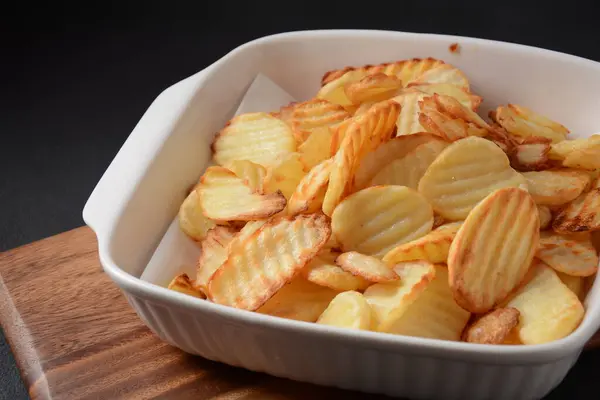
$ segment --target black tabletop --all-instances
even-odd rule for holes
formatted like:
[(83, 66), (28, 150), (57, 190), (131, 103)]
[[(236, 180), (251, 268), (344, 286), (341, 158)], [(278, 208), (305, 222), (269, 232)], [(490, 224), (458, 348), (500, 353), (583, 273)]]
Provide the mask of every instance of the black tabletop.
[[(455, 34), (522, 43), (565, 52), (600, 61), (600, 29), (594, 10), (581, 2), (570, 2), (554, 6), (547, 2), (536, 4), (478, 1), (453, 2), (434, 0), (423, 2), (347, 2), (291, 3), (246, 2), (242, 4), (194, 1), (186, 5), (169, 2), (120, 3), (115, 8), (105, 2), (95, 8), (85, 1), (85, 11), (69, 5), (23, 3), (20, 10), (2, 10), (0, 63), (1, 90), (0, 151), (0, 251), (20, 245), (82, 225), (81, 210), (93, 187), (149, 104), (166, 87), (202, 69), (238, 45), (263, 35), (292, 30), (335, 28), (359, 28)], [(556, 399), (568, 396), (579, 398), (595, 384), (595, 366), (600, 365), (600, 351), (585, 353), (564, 382), (549, 398)], [(0, 399), (28, 399), (8, 347), (0, 334)]]

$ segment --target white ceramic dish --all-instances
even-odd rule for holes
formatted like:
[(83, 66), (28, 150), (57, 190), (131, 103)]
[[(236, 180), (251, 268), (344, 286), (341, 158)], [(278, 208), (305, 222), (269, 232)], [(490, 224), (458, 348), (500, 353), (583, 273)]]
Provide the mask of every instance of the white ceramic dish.
[[(378, 31), (307, 31), (282, 34), (259, 39), (237, 48), (206, 69), (168, 88), (150, 106), (97, 185), (83, 211), (84, 220), (97, 233), (100, 259), (105, 271), (121, 289), (142, 320), (163, 340), (188, 352), (221, 362), (287, 378), (350, 389), (413, 398), (468, 399), (525, 399), (540, 398), (561, 382), (578, 357), (585, 343), (600, 326), (600, 287), (595, 284), (586, 300), (587, 314), (579, 328), (572, 335), (553, 343), (531, 346), (486, 346), (340, 329), (282, 319), (224, 307), (177, 293), (138, 279), (157, 244), (175, 215), (188, 187), (196, 181), (210, 157), (209, 146), (213, 135), (230, 117), (249, 84), (259, 72), (265, 73), (297, 99), (306, 99), (315, 94), (324, 71), (349, 65), (362, 65), (416, 57), (440, 58), (461, 68), (472, 82), (473, 91), (485, 99), (482, 110), (509, 102), (527, 105), (562, 122), (572, 130), (574, 138), (600, 131), (599, 97), (600, 89), (600, 64), (574, 56), (518, 45), (463, 37)], [(462, 47), (459, 54), (451, 54), (447, 47), (456, 41)]]

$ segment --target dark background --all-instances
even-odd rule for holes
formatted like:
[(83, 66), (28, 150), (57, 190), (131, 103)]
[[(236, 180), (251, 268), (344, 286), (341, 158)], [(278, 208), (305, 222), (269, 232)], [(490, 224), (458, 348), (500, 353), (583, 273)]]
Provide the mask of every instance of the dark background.
[[(600, 61), (600, 26), (591, 2), (566, 2), (558, 3), (457, 1), (431, 0), (426, 2), (352, 2), (288, 3), (247, 2), (242, 4), (203, 2), (126, 2), (79, 6), (55, 3), (40, 5), (29, 3), (0, 10), (0, 212), (0, 251), (5, 250), (82, 225), (81, 210), (95, 184), (149, 104), (166, 87), (204, 68), (238, 45), (263, 35), (292, 30), (338, 28), (382, 29), (453, 34), (516, 42), (565, 52)], [(549, 398), (556, 399), (568, 396), (579, 398), (597, 381), (594, 371), (600, 363), (600, 351), (584, 354), (564, 383)], [(0, 333), (0, 399), (28, 399), (10, 352)]]

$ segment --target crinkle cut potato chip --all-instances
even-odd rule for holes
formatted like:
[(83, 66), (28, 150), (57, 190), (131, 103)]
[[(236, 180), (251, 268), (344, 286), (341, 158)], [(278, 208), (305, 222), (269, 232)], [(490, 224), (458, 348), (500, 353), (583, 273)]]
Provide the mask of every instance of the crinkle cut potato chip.
[(289, 319), (308, 322), (316, 322), (319, 317), (335, 297), (338, 292), (329, 288), (313, 284), (300, 277), (296, 277), (290, 282), (286, 284), (280, 289), (264, 304), (255, 311), (259, 313)]
[(256, 310), (270, 298), (313, 258), (327, 242), (331, 234), (328, 218), (322, 214), (307, 215), (273, 218), (262, 226), (250, 236), (241, 241), (238, 246), (230, 248), (228, 259), (212, 276), (208, 285), (208, 297), (215, 303), (252, 311)]
[(284, 209), (286, 205), (286, 199), (281, 192), (277, 192), (269, 194), (260, 194), (255, 192), (231, 171), (222, 167), (214, 166), (208, 168), (203, 175), (197, 189), (199, 193), (201, 206), (205, 216), (216, 221), (247, 221), (257, 219), (266, 218), (276, 214)]
[(296, 151), (296, 141), (291, 128), (283, 121), (264, 112), (241, 114), (228, 122), (225, 127), (216, 136), (212, 145), (214, 161), (222, 167), (235, 160), (248, 160), (266, 167), (275, 161), (279, 156)]
[[(228, 246), (234, 239), (237, 233), (235, 229), (225, 226), (217, 226), (208, 231), (206, 238), (201, 243), (201, 253), (197, 262), (197, 272), (194, 286), (206, 293), (208, 282), (216, 270), (226, 261), (228, 254)], [(247, 231), (250, 227), (242, 229)]]
[(535, 256), (552, 268), (568, 275), (585, 277), (593, 275), (597, 272), (599, 259), (596, 250), (591, 241), (590, 233), (584, 233), (565, 235), (545, 231), (541, 233), (539, 244), (539, 248)]
[(555, 206), (559, 206), (567, 203), (578, 197), (590, 183), (590, 175), (582, 171), (568, 170), (547, 170), (545, 171), (534, 171), (521, 173), (527, 181), (528, 190), (536, 203), (540, 205)]
[(569, 233), (584, 232), (600, 230), (600, 179), (593, 184), (591, 189), (574, 200), (561, 210), (555, 217), (552, 224), (553, 230), (560, 233)]
[(518, 309), (510, 307), (508, 308), (498, 308), (483, 316), (466, 329), (463, 335), (464, 342), (487, 344), (503, 344), (508, 339), (511, 332), (515, 329), (519, 322), (520, 313)]
[(402, 81), (396, 77), (387, 75), (383, 73), (376, 73), (367, 76), (357, 82), (347, 84), (345, 87), (345, 94), (352, 104), (358, 105), (365, 102), (375, 102), (387, 100), (394, 96), (402, 87)]
[(418, 190), (428, 199), (436, 212), (449, 221), (463, 220), (476, 205), (488, 195), (497, 189), (512, 187), (526, 187), (526, 181), (524, 177), (510, 167), (508, 157), (500, 148), (490, 141), (479, 137), (469, 137), (455, 142), (446, 147), (431, 164), (419, 182)]
[(298, 143), (303, 143), (315, 130), (325, 127), (333, 126), (340, 123), (351, 116), (344, 107), (326, 100), (316, 98), (300, 103), (293, 103), (281, 109), (279, 114), (281, 119), (290, 125)]
[(328, 126), (323, 128), (315, 129), (307, 139), (298, 147), (298, 151), (301, 155), (301, 160), (305, 167), (309, 169), (312, 168), (326, 160), (332, 157), (336, 153), (331, 151), (333, 136), (333, 131)]
[(301, 160), (301, 154), (296, 152), (290, 153), (280, 157), (276, 162), (267, 168), (267, 172), (264, 181), (264, 189), (266, 193), (282, 193), (286, 200), (289, 200), (299, 183), (306, 174), (305, 167)]
[(522, 138), (533, 137), (544, 137), (550, 139), (555, 143), (565, 140), (569, 131), (566, 127), (539, 114), (528, 108), (512, 104), (505, 106), (500, 106), (494, 111), (490, 113), (490, 118), (496, 122), (511, 134)]
[(463, 309), (453, 300), (453, 294), (448, 284), (448, 271), (445, 265), (435, 265), (435, 276), (425, 288), (404, 311), (393, 316), (381, 331), (394, 334), (453, 341), (458, 341), (470, 317), (471, 313)]
[(400, 279), (390, 282), (373, 284), (366, 289), (363, 295), (371, 307), (376, 318), (374, 330), (385, 332), (393, 322), (399, 318), (407, 309), (423, 292), (434, 278), (436, 273), (434, 265), (425, 261), (414, 261), (396, 264), (394, 271), (399, 275)]
[(533, 277), (523, 286), (518, 289), (506, 306), (518, 309), (520, 313), (520, 322), (517, 328), (521, 342), (525, 344), (541, 344), (560, 339), (569, 335), (578, 327), (584, 315), (584, 308), (577, 296), (561, 281), (553, 270), (539, 261), (532, 266)]
[(339, 149), (335, 155), (329, 182), (323, 203), (323, 212), (331, 217), (333, 211), (342, 199), (348, 195), (351, 189), (354, 173), (360, 162), (366, 153), (376, 148), (379, 144), (387, 142), (390, 138), (399, 112), (399, 105), (392, 101), (377, 103), (365, 114), (358, 117), (349, 126)]
[(377, 173), (370, 182), (369, 186), (392, 185), (396, 185), (405, 186), (417, 190), (419, 182), (429, 166), (448, 145), (449, 143), (440, 139), (434, 139), (420, 145), (415, 149), (403, 157), (393, 161)]
[(245, 184), (249, 186), (251, 190), (262, 195), (264, 193), (264, 189), (263, 185), (266, 174), (266, 170), (262, 165), (254, 163), (248, 160), (233, 160), (225, 167), (232, 171), (237, 176), (243, 180)]
[(370, 282), (388, 282), (398, 279), (398, 275), (386, 264), (379, 259), (356, 252), (351, 251), (340, 254), (336, 259), (336, 264), (346, 271), (353, 275), (361, 277)]
[(424, 84), (412, 83), (407, 86), (411, 89), (420, 91), (426, 93), (431, 96), (435, 94), (450, 96), (454, 98), (458, 101), (465, 107), (470, 109), (476, 111), (483, 100), (480, 96), (474, 94), (465, 89), (450, 83), (430, 83)]
[(370, 306), (361, 293), (354, 291), (345, 291), (337, 295), (331, 302), (318, 319), (316, 323), (320, 324), (352, 329), (369, 330), (373, 322), (373, 313)]
[(333, 163), (333, 159), (327, 159), (310, 170), (305, 176), (301, 178), (293, 193), (290, 197), (287, 206), (289, 215), (295, 215), (303, 213), (314, 213), (321, 209), (326, 189), (328, 184)]
[(600, 168), (600, 134), (594, 134), (587, 138), (582, 138), (570, 140), (565, 140), (558, 143), (552, 144), (548, 155), (550, 159), (556, 160), (562, 162), (562, 166), (567, 167), (594, 170)]
[(421, 145), (432, 141), (441, 140), (435, 135), (428, 133), (417, 133), (412, 135), (405, 135), (396, 137), (378, 147), (373, 151), (367, 154), (361, 161), (357, 169), (354, 177), (356, 189), (365, 189), (375, 175), (394, 160), (401, 159)]
[(181, 204), (178, 214), (178, 220), (181, 230), (189, 237), (195, 241), (202, 241), (206, 236), (208, 231), (216, 225), (214, 221), (205, 216), (202, 210), (199, 193), (194, 188)]
[(464, 73), (452, 65), (444, 63), (428, 70), (422, 74), (417, 79), (404, 83), (408, 86), (411, 84), (417, 85), (432, 84), (450, 84), (470, 92), (470, 84)]
[(314, 257), (302, 271), (303, 276), (309, 281), (318, 285), (327, 287), (337, 291), (357, 290), (362, 291), (366, 289), (371, 283), (360, 276), (356, 276), (344, 270), (335, 264), (335, 260), (340, 253), (329, 250), (322, 250), (318, 255)]
[(442, 263), (446, 264), (450, 246), (458, 230), (463, 222), (455, 222), (442, 225), (424, 236), (410, 242), (402, 244), (392, 249), (383, 257), (383, 261), (389, 265), (396, 264), (400, 262), (415, 260), (426, 260), (435, 264)]
[(176, 276), (168, 285), (168, 289), (172, 290), (195, 297), (203, 299), (205, 298), (204, 294), (200, 291), (195, 288), (194, 287), (191, 280), (187, 274), (183, 273)]
[(401, 106), (400, 113), (396, 122), (397, 131), (396, 136), (409, 135), (421, 132), (425, 132), (426, 130), (421, 124), (419, 119), (420, 113), (419, 102), (429, 96), (428, 94), (421, 92), (412, 90), (410, 91), (405, 91), (392, 99)]
[(332, 216), (332, 231), (342, 247), (343, 251), (354, 251), (380, 258), (393, 248), (403, 243), (409, 242), (425, 235), (430, 232), (433, 224), (433, 212), (429, 204), (424, 197), (417, 192), (409, 188), (401, 186), (378, 186), (364, 189), (353, 194), (342, 201), (335, 209)]
[(491, 193), (472, 210), (458, 231), (450, 247), (448, 259), (449, 278), (456, 302), (465, 309), (474, 313), (483, 313), (488, 311), (505, 298), (516, 287), (522, 282), (526, 275), (539, 244), (539, 218), (536, 206), (532, 198), (526, 191), (516, 188), (502, 188)]

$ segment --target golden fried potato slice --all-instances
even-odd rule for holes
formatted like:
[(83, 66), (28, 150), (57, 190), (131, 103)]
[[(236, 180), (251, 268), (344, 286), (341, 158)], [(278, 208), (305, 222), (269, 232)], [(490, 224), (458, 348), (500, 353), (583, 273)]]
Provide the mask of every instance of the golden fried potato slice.
[(303, 213), (314, 213), (321, 209), (329, 180), (334, 159), (330, 158), (312, 168), (299, 182), (289, 199), (287, 207), (289, 215), (295, 215)]
[[(222, 226), (217, 226), (208, 231), (206, 238), (201, 243), (201, 253), (197, 263), (197, 272), (194, 286), (206, 293), (208, 282), (216, 270), (226, 261), (228, 254), (228, 246), (233, 241), (237, 234), (236, 230), (230, 227)], [(241, 230), (247, 232), (252, 228), (252, 224), (248, 227), (245, 227)]]
[(314, 130), (308, 138), (298, 147), (298, 151), (301, 155), (301, 160), (305, 167), (309, 169), (312, 168), (326, 160), (332, 157), (336, 153), (331, 151), (333, 136), (333, 131), (328, 127), (322, 127)]
[(377, 102), (389, 99), (395, 95), (402, 87), (402, 81), (396, 77), (387, 75), (380, 72), (370, 75), (368, 75), (357, 82), (350, 83), (345, 86), (345, 94), (352, 104), (359, 105), (366, 102)]
[(328, 306), (318, 319), (316, 323), (327, 325), (351, 329), (369, 330), (373, 322), (373, 312), (369, 304), (361, 293), (354, 291), (346, 291), (337, 295)]
[(215, 222), (210, 219), (203, 214), (199, 195), (198, 191), (194, 189), (189, 194), (182, 203), (179, 209), (178, 216), (179, 225), (182, 231), (189, 237), (195, 241), (200, 241), (204, 239), (208, 231), (216, 225)]
[(510, 308), (499, 308), (494, 310), (480, 318), (473, 324), (467, 328), (463, 334), (463, 340), (470, 343), (493, 344), (503, 344), (509, 337), (511, 333), (518, 324), (520, 313), (516, 308), (508, 307)]
[(265, 193), (263, 185), (266, 174), (266, 170), (262, 165), (246, 160), (233, 160), (227, 165), (227, 169), (231, 170), (236, 175), (243, 180), (246, 185), (249, 186), (252, 191), (261, 194)]
[(267, 168), (267, 172), (264, 181), (264, 188), (266, 193), (276, 193), (280, 192), (284, 196), (286, 200), (289, 200), (299, 183), (306, 174), (305, 167), (301, 160), (301, 155), (297, 152), (293, 152), (281, 157), (277, 162)]
[(336, 264), (346, 271), (353, 275), (361, 277), (370, 282), (388, 282), (398, 279), (398, 275), (386, 264), (377, 258), (365, 255), (354, 251), (351, 251), (340, 254), (335, 260)]
[(444, 340), (458, 341), (470, 317), (470, 313), (459, 306), (453, 299), (453, 294), (448, 284), (448, 271), (445, 265), (435, 265), (435, 276), (420, 295), (408, 306), (404, 312), (397, 313), (389, 319), (387, 323), (380, 327), (380, 331), (401, 335), (421, 337)]
[(585, 277), (593, 275), (597, 272), (599, 259), (596, 250), (593, 245), (589, 233), (573, 234), (569, 235), (559, 234), (552, 232), (545, 231), (541, 233), (539, 244), (539, 248), (535, 256), (552, 268), (568, 275)]
[(216, 221), (229, 221), (233, 220), (242, 221), (265, 218), (276, 214), (286, 207), (286, 199), (281, 192), (266, 194), (260, 194), (255, 192), (240, 178), (231, 171), (222, 167), (214, 166), (208, 168), (203, 175), (197, 189), (199, 193), (201, 206), (205, 216)]
[(552, 220), (552, 213), (549, 207), (540, 205), (539, 204), (537, 205), (540, 222), (540, 229), (542, 230), (546, 229), (551, 226)]
[(456, 302), (465, 309), (474, 313), (483, 313), (488, 311), (505, 298), (525, 277), (539, 244), (539, 215), (534, 201), (526, 191), (516, 188), (504, 188), (492, 192), (471, 211), (457, 233), (450, 247), (448, 258), (448, 266), (450, 277), (450, 283)]
[(356, 251), (360, 253), (377, 257), (382, 257), (391, 249), (403, 243), (409, 242), (425, 235), (430, 232), (433, 224), (433, 211), (424, 197), (414, 190), (401, 186), (379, 186), (364, 189), (349, 196), (338, 205), (332, 215), (332, 231), (340, 243), (344, 251)]
[(319, 317), (338, 293), (334, 290), (308, 282), (303, 277), (296, 277), (279, 289), (269, 300), (256, 310), (257, 313), (265, 314), (282, 318), (308, 322), (316, 322)]
[(432, 58), (419, 59), (418, 57), (412, 59), (402, 60), (394, 62), (375, 65), (366, 65), (359, 67), (347, 67), (338, 70), (328, 71), (322, 78), (321, 85), (324, 86), (331, 82), (348, 75), (352, 76), (353, 81), (357, 81), (370, 74), (381, 73), (399, 78), (405, 86), (416, 79), (429, 70), (445, 64), (443, 61)]
[(328, 218), (320, 213), (293, 217), (281, 217), (271, 219), (250, 236), (230, 247), (228, 259), (217, 270), (210, 279), (208, 286), (208, 297), (215, 303), (252, 311), (256, 310), (270, 298), (313, 258), (327, 242), (331, 234)]
[(302, 271), (303, 276), (309, 281), (319, 285), (324, 286), (339, 291), (357, 290), (364, 291), (371, 283), (359, 276), (356, 276), (340, 268), (335, 262), (340, 253), (335, 251), (323, 249), (318, 255), (314, 257)]
[(575, 293), (580, 300), (583, 300), (585, 293), (585, 285), (584, 278), (579, 276), (574, 276), (563, 273), (555, 270), (556, 274), (565, 285), (574, 293)]
[(582, 138), (571, 140), (565, 140), (561, 142), (552, 144), (551, 148), (548, 154), (550, 159), (557, 160), (562, 162), (562, 166), (567, 167), (594, 170), (600, 168), (600, 134), (594, 134), (587, 138)]
[(488, 135), (492, 128), (478, 115), (470, 109), (465, 107), (457, 100), (453, 97), (439, 94), (433, 94), (435, 95), (424, 98), (419, 104), (420, 111), (419, 116), (419, 122), (425, 131), (431, 132), (449, 141), (454, 141), (471, 136), (475, 136), (482, 137)]
[(553, 164), (549, 157), (551, 140), (546, 138), (532, 137), (526, 139), (521, 143), (515, 145), (513, 151), (510, 152), (510, 159), (512, 167), (519, 171), (538, 171), (550, 168)]
[(429, 166), (437, 157), (450, 143), (440, 139), (434, 139), (420, 145), (415, 149), (401, 158), (395, 160), (379, 171), (372, 179), (369, 186), (388, 185), (396, 185), (405, 186), (417, 190), (419, 182)]
[(402, 244), (392, 249), (383, 257), (383, 261), (389, 265), (396, 264), (400, 262), (415, 260), (425, 260), (435, 264), (440, 263), (447, 263), (447, 260), (450, 246), (458, 230), (463, 222), (453, 222), (441, 226), (424, 236), (410, 242)]
[(329, 182), (323, 203), (323, 212), (327, 215), (331, 216), (334, 209), (350, 192), (354, 174), (364, 155), (375, 148), (380, 144), (388, 141), (393, 133), (394, 127), (399, 111), (399, 105), (392, 101), (387, 101), (376, 104), (365, 114), (353, 118), (353, 122), (349, 125), (339, 149), (335, 154)]
[(378, 172), (396, 159), (401, 159), (421, 145), (433, 141), (441, 140), (435, 135), (428, 133), (415, 133), (417, 134), (400, 136), (394, 138), (378, 147), (373, 151), (367, 154), (361, 161), (357, 169), (354, 177), (356, 189), (362, 189), (367, 187), (372, 179)]
[(395, 136), (410, 135), (420, 132), (425, 132), (426, 130), (421, 124), (419, 120), (420, 111), (419, 102), (430, 96), (426, 93), (412, 90), (410, 91), (405, 91), (392, 99), (402, 107), (396, 123), (397, 131)]
[(168, 289), (172, 290), (195, 297), (203, 299), (205, 298), (204, 294), (193, 286), (192, 282), (188, 275), (183, 273), (176, 276), (168, 285)]
[(442, 64), (430, 69), (422, 74), (417, 79), (403, 82), (408, 86), (413, 85), (436, 84), (451, 84), (466, 91), (470, 91), (470, 84), (464, 73), (457, 68), (449, 64)]
[(596, 180), (589, 191), (581, 195), (566, 206), (555, 216), (552, 225), (553, 230), (560, 233), (565, 233), (584, 232), (600, 230), (600, 180)]
[(522, 106), (511, 104), (505, 106), (500, 106), (492, 113), (490, 113), (490, 117), (512, 135), (524, 138), (529, 137), (545, 137), (551, 139), (553, 143), (557, 143), (566, 139), (569, 130), (560, 124), (549, 119), (539, 114), (528, 108)]
[(298, 143), (303, 143), (317, 129), (326, 127), (335, 126), (351, 116), (344, 107), (326, 100), (316, 98), (303, 102), (290, 104), (280, 110), (280, 118), (290, 125)]
[(563, 338), (573, 332), (579, 325), (584, 315), (584, 308), (577, 296), (561, 281), (553, 270), (542, 263), (535, 263), (532, 267), (533, 277), (528, 283), (518, 289), (506, 306), (518, 309), (520, 313), (520, 322), (517, 328), (521, 342), (525, 344), (542, 344)]
[(347, 96), (345, 90), (346, 86), (355, 82), (358, 82), (369, 74), (368, 71), (359, 69), (355, 70), (345, 70), (342, 74), (338, 74), (335, 78), (326, 82), (323, 82), (323, 86), (318, 91), (316, 98), (326, 100), (332, 103), (345, 107), (353, 105), (351, 101)]
[(500, 188), (526, 186), (526, 181), (523, 176), (510, 167), (508, 158), (500, 148), (490, 141), (479, 137), (469, 137), (453, 143), (444, 149), (431, 164), (419, 182), (418, 190), (428, 199), (436, 212), (448, 220), (461, 220), (465, 219), (473, 207), (489, 194)]
[(277, 160), (279, 156), (296, 151), (296, 140), (290, 127), (283, 121), (264, 112), (241, 114), (228, 122), (225, 127), (216, 136), (212, 145), (214, 161), (219, 165), (224, 166), (235, 160), (248, 160), (266, 167)]
[(590, 176), (584, 171), (566, 170), (557, 170), (535, 171), (521, 173), (527, 181), (528, 189), (536, 204), (551, 206), (559, 206), (567, 203), (577, 198), (590, 183)]
[(411, 89), (420, 91), (428, 94), (429, 95), (439, 94), (453, 97), (465, 107), (474, 111), (476, 111), (483, 100), (480, 96), (476, 95), (461, 87), (450, 83), (430, 83), (424, 84), (412, 83), (407, 86)]
[(390, 325), (402, 315), (407, 309), (423, 292), (435, 277), (436, 270), (433, 264), (425, 261), (414, 261), (397, 264), (393, 270), (399, 275), (400, 279), (390, 282), (373, 284), (366, 289), (363, 295), (373, 310), (376, 322), (373, 330), (382, 331), (387, 331)]

